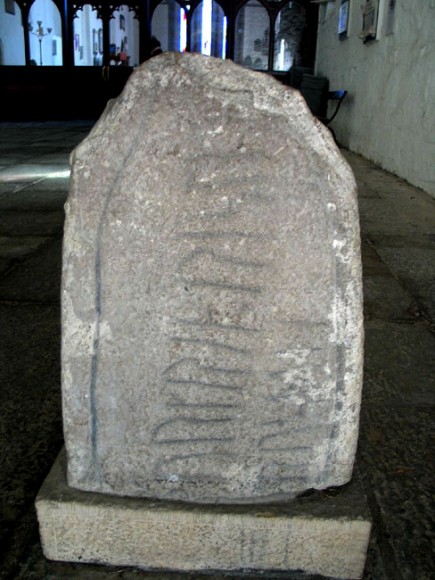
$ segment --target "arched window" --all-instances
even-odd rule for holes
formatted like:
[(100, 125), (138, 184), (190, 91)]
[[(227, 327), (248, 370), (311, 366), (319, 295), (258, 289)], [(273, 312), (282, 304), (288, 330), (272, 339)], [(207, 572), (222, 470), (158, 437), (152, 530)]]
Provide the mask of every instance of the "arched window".
[(101, 66), (103, 54), (103, 24), (96, 10), (93, 10), (91, 5), (87, 4), (77, 11), (74, 21), (74, 64), (77, 66)]
[(306, 27), (306, 9), (297, 2), (289, 2), (286, 6), (282, 8), (278, 14), (275, 22), (274, 51), (274, 65), (273, 67), (275, 71), (288, 71), (293, 65), (300, 66), (300, 56), (299, 51), (304, 31)]
[(268, 70), (269, 52), (270, 22), (270, 18), (266, 9), (258, 0), (250, 0), (240, 8), (235, 21), (235, 62), (246, 67), (258, 70)]
[(226, 58), (227, 26), (227, 19), (221, 6), (214, 0), (202, 0), (195, 9), (192, 16), (190, 32), (191, 38), (190, 48), (191, 52), (198, 52), (207, 55), (222, 58)]
[[(77, 66), (101, 66), (105, 64), (135, 66), (148, 57), (149, 34), (159, 39), (163, 51), (191, 51), (222, 58), (232, 58), (237, 63), (253, 69), (270, 72), (279, 78), (293, 66), (312, 66), (314, 61), (317, 18), (316, 9), (309, 0), (193, 0), (146, 0), (147, 8), (131, 0), (109, 3), (94, 3), (90, 0), (27, 0), (6, 0), (0, 23), (0, 65), (62, 65), (64, 55), (68, 66), (72, 62)], [(73, 32), (67, 46), (63, 46), (62, 34), (65, 30)], [(21, 6), (24, 13), (25, 22), (21, 23)]]
[(161, 46), (164, 51), (174, 51), (183, 52), (186, 50), (187, 34), (187, 17), (185, 9), (180, 6), (176, 0), (163, 0), (156, 8), (153, 14), (151, 25), (151, 29), (152, 35), (156, 37), (160, 42)]
[(139, 22), (134, 16), (134, 12), (130, 11), (128, 5), (123, 5), (113, 12), (110, 22), (110, 65), (133, 66), (139, 65)]
[(62, 49), (62, 24), (60, 12), (52, 0), (36, 0), (32, 5), (29, 12), (28, 23), (28, 28), (30, 51), (30, 59), (32, 64), (36, 64), (40, 66), (60, 66), (63, 64)]
[(0, 19), (0, 46), (1, 50), (0, 61), (0, 65), (25, 65), (24, 33), (20, 8), (16, 2), (4, 3), (4, 12)]

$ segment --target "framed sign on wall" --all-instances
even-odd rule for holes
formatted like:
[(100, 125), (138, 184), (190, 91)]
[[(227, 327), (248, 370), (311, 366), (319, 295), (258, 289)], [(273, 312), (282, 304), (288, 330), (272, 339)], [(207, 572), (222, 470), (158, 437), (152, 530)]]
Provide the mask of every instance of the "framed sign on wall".
[(350, 0), (341, 0), (339, 12), (338, 23), (338, 31), (339, 39), (342, 40), (346, 39), (348, 36), (349, 9), (350, 4)]
[(364, 43), (366, 43), (376, 39), (377, 26), (378, 8), (378, 0), (366, 0), (366, 4), (362, 6), (362, 30), (360, 36), (363, 40)]
[(11, 15), (15, 15), (15, 1), (13, 0), (5, 0), (4, 4), (5, 8), (5, 12), (11, 14)]

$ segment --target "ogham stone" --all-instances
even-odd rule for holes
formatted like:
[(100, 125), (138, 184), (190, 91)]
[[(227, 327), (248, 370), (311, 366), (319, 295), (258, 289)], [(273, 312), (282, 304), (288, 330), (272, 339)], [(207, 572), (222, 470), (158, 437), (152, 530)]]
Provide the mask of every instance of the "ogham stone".
[(121, 495), (165, 498), (199, 502), (258, 502), (291, 497), (307, 489), (343, 485), (351, 478), (358, 433), (363, 347), (359, 222), (354, 177), (326, 128), (311, 116), (300, 94), (266, 75), (241, 68), (231, 62), (198, 55), (167, 53), (148, 61), (133, 72), (122, 94), (109, 106), (88, 137), (73, 151), (70, 195), (67, 202), (63, 260), (62, 318), (62, 384), (69, 484), (77, 489)]

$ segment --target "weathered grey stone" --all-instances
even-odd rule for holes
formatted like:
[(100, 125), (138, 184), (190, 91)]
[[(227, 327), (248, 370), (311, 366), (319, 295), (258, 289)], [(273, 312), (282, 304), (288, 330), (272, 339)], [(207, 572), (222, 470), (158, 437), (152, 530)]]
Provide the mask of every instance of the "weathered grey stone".
[(230, 62), (196, 55), (168, 53), (148, 62), (133, 73), (124, 91), (72, 156), (72, 185), (68, 199), (63, 262), (63, 396), (69, 484), (83, 490), (204, 502), (253, 502), (293, 496), (306, 489), (345, 484), (351, 477), (358, 431), (362, 357), (362, 306), (358, 215), (354, 177), (328, 132), (309, 112), (301, 96), (265, 75), (243, 69)]
[(254, 571), (259, 573), (296, 571), (349, 580), (362, 576), (371, 527), (358, 476), (337, 495), (320, 492), (284, 504), (261, 506), (211, 506), (136, 498), (121, 498), (104, 494), (87, 493), (75, 490), (67, 485), (65, 475), (65, 458), (61, 454), (39, 492), (36, 502), (42, 544), (45, 556), (53, 560), (108, 564), (158, 570), (239, 572)]

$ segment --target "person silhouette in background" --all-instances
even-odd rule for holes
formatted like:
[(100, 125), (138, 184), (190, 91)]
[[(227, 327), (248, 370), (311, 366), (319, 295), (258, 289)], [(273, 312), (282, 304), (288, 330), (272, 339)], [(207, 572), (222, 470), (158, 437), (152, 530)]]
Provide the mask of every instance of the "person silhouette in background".
[(162, 50), (160, 41), (154, 36), (151, 36), (150, 41), (150, 47), (149, 56), (150, 58), (158, 55), (163, 53), (163, 50)]

